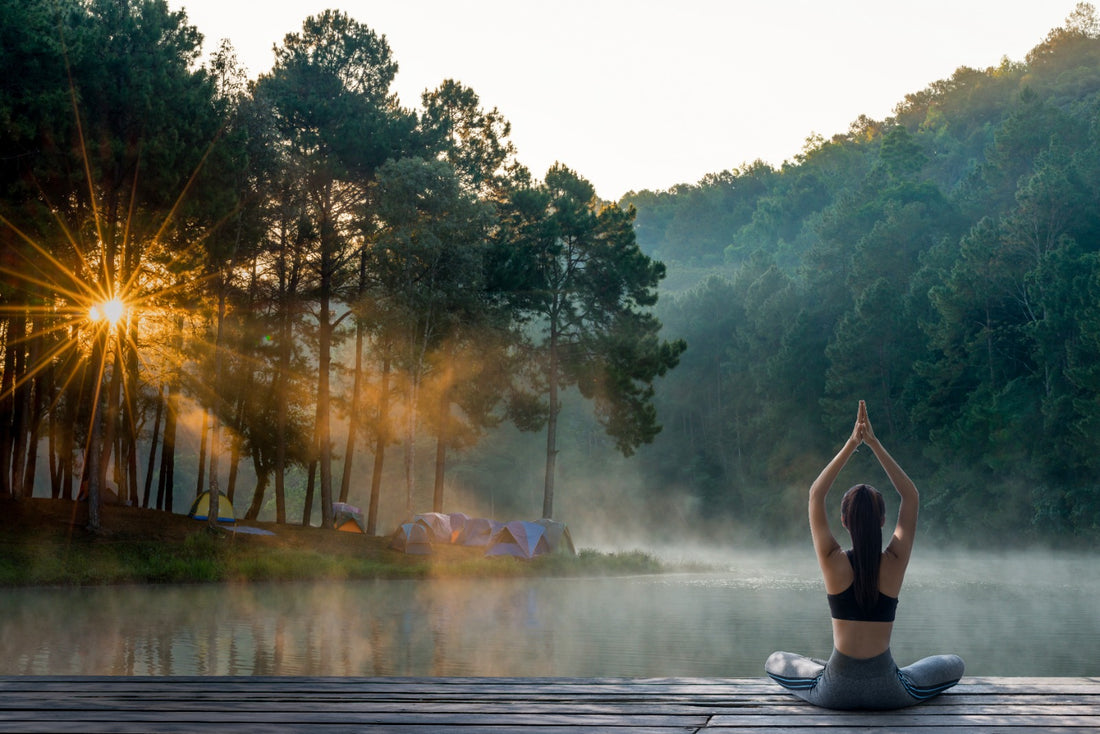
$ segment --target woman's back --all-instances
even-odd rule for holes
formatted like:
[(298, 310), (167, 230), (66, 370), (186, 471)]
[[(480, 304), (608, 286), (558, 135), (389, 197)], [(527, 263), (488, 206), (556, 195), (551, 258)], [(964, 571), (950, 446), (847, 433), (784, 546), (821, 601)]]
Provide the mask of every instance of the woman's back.
[(826, 588), (831, 608), (834, 646), (838, 651), (855, 658), (868, 658), (876, 656), (889, 649), (893, 625), (894, 615), (904, 575), (905, 567), (889, 549), (882, 553), (879, 567), (878, 586), (879, 598), (870, 610), (860, 608), (853, 592), (855, 575), (850, 559), (850, 552), (838, 554), (844, 563), (836, 563), (836, 572), (826, 574)]

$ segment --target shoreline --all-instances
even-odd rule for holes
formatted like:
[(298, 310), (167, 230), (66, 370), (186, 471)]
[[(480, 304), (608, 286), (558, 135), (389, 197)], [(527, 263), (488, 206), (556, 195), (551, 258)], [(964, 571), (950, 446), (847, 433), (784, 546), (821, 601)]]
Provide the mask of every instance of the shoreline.
[(119, 505), (103, 505), (100, 533), (88, 531), (86, 503), (42, 498), (6, 499), (0, 500), (0, 587), (92, 586), (134, 583), (233, 583), (255, 581), (314, 581), (364, 579), (411, 579), (445, 577), (584, 576), (660, 573), (666, 569), (654, 556), (643, 552), (605, 553), (580, 548), (577, 555), (552, 554), (526, 561), (512, 558), (485, 558), (484, 548), (436, 544), (431, 555), (411, 555), (389, 548), (390, 538), (309, 527), (259, 522), (240, 523), (274, 532), (273, 536), (210, 530), (206, 524), (184, 515)]

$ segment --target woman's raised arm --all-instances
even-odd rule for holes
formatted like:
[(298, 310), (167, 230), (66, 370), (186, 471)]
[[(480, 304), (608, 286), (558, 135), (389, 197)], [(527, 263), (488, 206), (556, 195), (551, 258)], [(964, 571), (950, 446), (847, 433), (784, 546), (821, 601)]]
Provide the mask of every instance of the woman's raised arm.
[(857, 419), (852, 434), (834, 457), (825, 467), (811, 486), (809, 494), (809, 522), (816, 554), (823, 571), (826, 571), (829, 558), (842, 548), (830, 530), (826, 508), (826, 498), (840, 472), (862, 441), (861, 422)]

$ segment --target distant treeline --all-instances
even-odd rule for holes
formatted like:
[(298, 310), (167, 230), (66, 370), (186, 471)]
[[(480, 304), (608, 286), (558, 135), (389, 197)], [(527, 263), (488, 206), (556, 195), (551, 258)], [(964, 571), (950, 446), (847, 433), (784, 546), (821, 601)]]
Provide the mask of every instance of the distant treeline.
[[(961, 540), (996, 538), (999, 542), (1095, 536), (1100, 529), (1100, 27), (1093, 7), (1083, 3), (1025, 57), (983, 70), (964, 68), (904, 99), (884, 122), (860, 117), (843, 136), (810, 138), (800, 156), (777, 169), (759, 162), (662, 192), (631, 192), (621, 203), (637, 207), (637, 238), (645, 251), (666, 263), (677, 297), (663, 299), (658, 311), (668, 334), (689, 342), (680, 367), (662, 383), (657, 404), (665, 430), (643, 456), (653, 493), (686, 489), (706, 515), (736, 519), (765, 531), (794, 531), (804, 525), (805, 488), (850, 431), (859, 398), (867, 400), (876, 431), (921, 487), (925, 528)], [(854, 481), (886, 482), (870, 461), (849, 471)]]

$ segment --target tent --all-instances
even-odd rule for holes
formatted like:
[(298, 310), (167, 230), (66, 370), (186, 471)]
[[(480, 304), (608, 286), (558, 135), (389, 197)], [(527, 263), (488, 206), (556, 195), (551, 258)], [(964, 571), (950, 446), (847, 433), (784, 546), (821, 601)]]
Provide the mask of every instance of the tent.
[(501, 525), (485, 518), (468, 518), (454, 542), (461, 545), (470, 546), (487, 546), (495, 532)]
[(568, 528), (564, 523), (545, 518), (537, 521), (537, 524), (542, 525), (545, 529), (545, 536), (551, 552), (556, 552), (566, 553), (570, 555), (576, 555), (575, 547)]
[(432, 554), (432, 549), (427, 529), (419, 523), (404, 523), (396, 529), (391, 538), (390, 548), (409, 554)]
[(458, 543), (460, 537), (467, 522), (470, 518), (465, 513), (459, 512), (455, 512), (448, 515), (450, 520), (451, 534), (450, 543)]
[[(210, 508), (210, 496), (209, 491), (204, 491), (197, 496), (190, 509), (188, 515), (194, 519), (199, 520), (208, 520)], [(235, 514), (234, 509), (228, 497), (223, 493), (219, 493), (218, 506), (218, 521), (230, 523), (235, 522)]]
[(432, 512), (428, 513), (419, 514), (414, 517), (414, 522), (422, 525), (427, 529), (431, 542), (436, 543), (450, 543), (452, 535), (450, 517), (445, 514)]
[(509, 556), (527, 559), (550, 552), (550, 546), (546, 536), (546, 527), (534, 522), (514, 521), (505, 524), (495, 532), (486, 551), (486, 556)]
[(363, 516), (358, 513), (349, 512), (344, 510), (344, 511), (332, 513), (332, 527), (346, 533), (366, 533), (366, 527), (363, 523)]
[(361, 512), (355, 507), (341, 503), (333, 503), (334, 519), (333, 527), (339, 531), (358, 533), (365, 533), (365, 526)]

